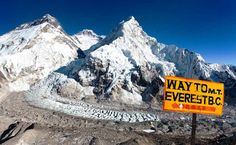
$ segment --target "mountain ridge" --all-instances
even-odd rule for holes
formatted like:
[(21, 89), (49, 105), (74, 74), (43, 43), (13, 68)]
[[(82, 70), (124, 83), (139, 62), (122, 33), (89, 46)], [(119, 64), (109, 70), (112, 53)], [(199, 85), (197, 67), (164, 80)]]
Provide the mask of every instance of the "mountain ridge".
[(46, 22), (52, 25), (56, 28), (62, 29), (62, 28), (56, 18), (52, 16), (49, 14), (45, 14), (42, 18), (34, 20), (34, 21), (23, 24), (22, 24), (14, 29), (18, 30), (25, 29), (30, 27), (35, 26), (42, 24)]
[[(143, 29), (135, 18), (131, 17), (120, 23), (109, 34), (104, 37), (99, 36), (91, 30), (84, 30), (72, 36), (66, 34), (55, 18), (49, 15), (42, 16), (42, 18), (26, 24), (24, 24), (9, 33), (21, 31), (33, 34), (29, 29), (35, 28), (45, 24), (46, 29), (39, 28), (40, 32), (35, 34), (40, 35), (44, 34), (51, 35), (48, 41), (45, 36), (35, 40), (35, 44), (25, 50), (21, 47), (12, 45), (8, 49), (1, 47), (0, 54), (5, 56), (0, 61), (2, 65), (0, 71), (2, 82), (7, 81), (11, 83), (15, 81), (18, 77), (22, 75), (28, 79), (32, 77), (27, 77), (33, 75), (36, 80), (40, 80), (61, 67), (60, 71), (68, 72), (67, 76), (76, 80), (81, 87), (87, 87), (92, 88), (93, 95), (97, 96), (98, 100), (110, 99), (119, 102), (127, 102), (138, 104), (151, 101), (157, 94), (161, 94), (164, 82), (163, 78), (167, 75), (174, 75), (221, 82), (226, 82), (226, 87), (231, 92), (230, 88), (234, 88), (236, 77), (235, 71), (233, 66), (223, 65), (215, 65), (206, 63), (200, 54), (195, 53), (187, 49), (179, 48), (173, 45), (168, 45), (160, 43), (154, 38), (149, 36)], [(37, 67), (33, 64), (25, 65), (24, 62), (15, 64), (7, 58), (6, 52), (9, 51), (9, 56), (22, 54), (21, 49), (24, 51), (30, 51), (37, 46), (32, 60), (38, 57), (45, 60), (40, 63), (42, 67)], [(42, 43), (45, 44), (43, 53), (46, 54), (53, 50), (53, 54), (50, 54), (51, 58), (46, 55), (37, 55), (41, 47)], [(46, 58), (53, 64), (45, 68), (43, 65)], [(0, 44), (5, 45), (2, 39), (10, 34), (8, 33), (0, 37)], [(58, 43), (58, 45), (63, 44), (59, 53), (57, 48), (52, 46)], [(16, 68), (12, 69), (11, 64), (22, 67), (19, 71)], [(48, 69), (41, 77), (37, 78), (38, 74), (45, 71), (44, 69)], [(54, 52), (58, 53), (58, 58), (52, 57)], [(19, 38), (14, 35), (10, 35), (9, 40), (13, 37)], [(38, 81), (27, 85), (30, 86)], [(123, 96), (119, 97), (120, 92)], [(14, 87), (20, 82), (19, 80)], [(63, 68), (68, 69), (63, 71)], [(8, 73), (12, 71), (14, 73)]]

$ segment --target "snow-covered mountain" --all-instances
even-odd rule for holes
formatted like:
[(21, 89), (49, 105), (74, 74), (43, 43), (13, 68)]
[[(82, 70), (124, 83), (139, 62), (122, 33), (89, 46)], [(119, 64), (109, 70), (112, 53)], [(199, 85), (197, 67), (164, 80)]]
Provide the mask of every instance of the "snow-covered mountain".
[(81, 67), (77, 67), (71, 71), (71, 75), (84, 87), (93, 86), (94, 88), (93, 93), (97, 95), (99, 100), (108, 98), (114, 101), (123, 102), (128, 102), (132, 104), (141, 104), (143, 100), (147, 101), (150, 100), (150, 95), (155, 96), (159, 89), (159, 85), (162, 81), (163, 76), (168, 75), (174, 75), (175, 71), (176, 71), (173, 63), (159, 59), (158, 52), (164, 45), (159, 43), (153, 38), (148, 36), (142, 29), (134, 18), (135, 17), (131, 17), (126, 21), (122, 22), (108, 35), (101, 41), (89, 49), (89, 53), (84, 61), (80, 63)]
[[(111, 33), (104, 37), (96, 34), (91, 30), (84, 30), (72, 36), (65, 33), (55, 18), (49, 15), (45, 15), (42, 19), (26, 24), (22, 25), (14, 30), (0, 37), (0, 74), (1, 82), (10, 82), (10, 86), (16, 90), (23, 90), (22, 85), (26, 89), (32, 84), (43, 78), (50, 74), (50, 77), (45, 79), (33, 88), (34, 93), (38, 92), (47, 92), (56, 94), (62, 97), (70, 97), (81, 100), (91, 100), (92, 98), (97, 101), (103, 100), (127, 104), (134, 104), (138, 105), (155, 102), (159, 100), (163, 90), (164, 77), (167, 75), (174, 75), (201, 79), (205, 79), (225, 83), (226, 91), (228, 96), (235, 97), (236, 79), (236, 67), (227, 65), (209, 64), (198, 54), (186, 49), (179, 48), (173, 45), (166, 45), (159, 42), (154, 38), (147, 35), (133, 16), (120, 23)], [(43, 91), (42, 82), (46, 82), (45, 85), (50, 84), (52, 90)]]
[(111, 33), (102, 40), (88, 50), (89, 53), (84, 61), (75, 63), (77, 64), (68, 71), (66, 72), (70, 72), (68, 76), (73, 78), (79, 82), (84, 87), (94, 87), (93, 92), (97, 97), (98, 100), (103, 99), (110, 99), (114, 101), (125, 103), (136, 104), (158, 100), (157, 96), (162, 94), (163, 89), (162, 88), (164, 82), (163, 78), (167, 75), (174, 75), (200, 79), (209, 80), (220, 82), (224, 82), (226, 87), (226, 91), (231, 90), (235, 84), (236, 76), (235, 70), (232, 66), (215, 64), (209, 64), (205, 62), (201, 55), (190, 51), (186, 49), (179, 48), (173, 45), (167, 45), (160, 43), (154, 38), (147, 35), (134, 17), (131, 17), (125, 21), (122, 21), (118, 26), (113, 29)]
[(86, 29), (84, 30), (83, 30), (80, 32), (72, 36), (72, 38), (73, 38), (77, 45), (81, 50), (85, 51), (90, 48), (90, 47), (94, 45), (103, 39), (103, 37), (98, 35), (91, 30)]
[(0, 37), (0, 86), (7, 85), (13, 90), (16, 91), (28, 90), (30, 85), (34, 83), (47, 76), (49, 73), (71, 61), (78, 56), (77, 52), (81, 54), (83, 53), (69, 35), (66, 34), (55, 18), (49, 15), (46, 15), (39, 19), (32, 22), (21, 25), (15, 29), (1, 36)]

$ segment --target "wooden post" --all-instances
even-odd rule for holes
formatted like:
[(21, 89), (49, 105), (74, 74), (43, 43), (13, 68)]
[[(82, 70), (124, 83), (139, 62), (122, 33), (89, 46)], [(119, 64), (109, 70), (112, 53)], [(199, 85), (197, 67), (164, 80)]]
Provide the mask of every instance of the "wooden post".
[(196, 122), (197, 115), (198, 114), (194, 113), (192, 115), (192, 126), (191, 139), (191, 145), (195, 145), (195, 140), (196, 132), (197, 120)]

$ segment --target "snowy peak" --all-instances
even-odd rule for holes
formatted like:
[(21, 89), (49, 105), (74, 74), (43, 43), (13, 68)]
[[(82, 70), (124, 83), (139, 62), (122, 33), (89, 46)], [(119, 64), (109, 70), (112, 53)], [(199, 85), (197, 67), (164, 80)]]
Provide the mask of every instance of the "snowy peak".
[(118, 26), (112, 29), (111, 33), (105, 37), (105, 38), (101, 43), (100, 45), (108, 44), (115, 40), (116, 39), (120, 37), (134, 37), (132, 38), (139, 37), (147, 34), (141, 29), (143, 28), (139, 25), (138, 20), (137, 22), (133, 16), (132, 16), (127, 19), (127, 20), (120, 22)]
[(48, 23), (55, 27), (56, 28), (62, 29), (62, 28), (59, 24), (59, 23), (56, 18), (55, 18), (52, 16), (48, 14), (45, 15), (40, 19), (35, 20), (35, 21), (20, 25), (20, 26), (15, 29), (18, 30), (29, 28), (33, 26), (36, 26), (44, 23)]
[[(121, 22), (120, 22), (118, 26), (113, 29), (111, 33), (107, 36), (99, 43), (92, 48), (90, 52), (91, 52), (90, 55), (94, 58), (100, 59), (102, 62), (106, 62), (107, 60), (112, 61), (116, 64), (118, 63), (118, 64), (122, 62), (125, 63), (120, 68), (125, 67), (130, 68), (140, 66), (146, 66), (148, 62), (148, 64), (154, 64), (159, 63), (158, 53), (161, 48), (165, 47), (165, 46), (159, 43), (157, 43), (156, 39), (147, 35), (134, 17), (131, 17), (126, 20)], [(170, 70), (168, 74), (172, 74), (172, 69), (168, 69)], [(165, 65), (169, 65), (168, 63), (164, 62)], [(115, 68), (118, 65), (114, 65)]]
[(12, 31), (1, 36), (0, 37), (0, 85), (8, 86), (11, 90), (18, 91), (27, 90), (30, 86), (30, 85), (47, 76), (51, 72), (57, 69), (73, 60), (77, 57), (79, 57), (82, 52), (75, 43), (70, 36), (65, 33), (64, 32), (55, 18), (49, 15), (42, 16), (42, 18), (29, 23), (24, 24)]
[(47, 14), (43, 16), (42, 19), (39, 20), (40, 23), (48, 22), (49, 23), (55, 27), (57, 28), (59, 25), (59, 21), (58, 23), (57, 19), (52, 16), (48, 14)]
[[(26, 23), (21, 25), (14, 30), (10, 31), (10, 32), (0, 36), (0, 56), (2, 55), (6, 55), (18, 53), (24, 50), (29, 49), (35, 45), (35, 44), (40, 44), (42, 39), (42, 43), (46, 43), (48, 39), (47, 38), (51, 37), (51, 38), (59, 40), (57, 36), (64, 37), (59, 41), (65, 41), (71, 39), (63, 30), (56, 19), (50, 15), (47, 14), (40, 19), (35, 20), (29, 23)], [(73, 45), (75, 44), (70, 44)]]
[(99, 37), (93, 30), (85, 29), (76, 34), (74, 35), (78, 36), (82, 35), (90, 37)]
[[(147, 45), (149, 47), (153, 47), (154, 45), (159, 45), (161, 44), (157, 43), (156, 39), (147, 35), (139, 24), (137, 20), (132, 16), (127, 19), (120, 22), (118, 26), (113, 29), (112, 29), (111, 33), (106, 36), (100, 43), (93, 48), (93, 50), (95, 50), (99, 47), (113, 43), (118, 43), (116, 42), (118, 39), (122, 39), (123, 42), (119, 42), (119, 43), (123, 43), (126, 42), (130, 44), (132, 43), (132, 45), (136, 43), (137, 45), (135, 46), (139, 46), (143, 47), (143, 45)], [(158, 47), (160, 46), (156, 46)]]
[(96, 44), (102, 40), (103, 38), (104, 37), (97, 35), (94, 31), (87, 29), (85, 29), (80, 32), (72, 36), (72, 38), (75, 42), (78, 47), (82, 50), (84, 51), (89, 49), (92, 46)]
[(47, 14), (43, 16), (42, 19), (42, 20), (49, 21), (57, 21), (55, 17), (54, 17), (49, 14)]
[(123, 31), (136, 29), (137, 28), (141, 28), (141, 27), (136, 19), (132, 16), (130, 17), (124, 21), (123, 20), (120, 24), (121, 27), (120, 27)]
[(143, 32), (142, 28), (139, 24), (137, 20), (132, 16), (128, 18), (128, 19), (121, 22), (120, 23), (117, 27), (112, 30), (112, 34), (111, 35), (115, 34), (114, 33), (118, 35), (117, 37), (127, 35), (138, 35), (142, 32)]
[(141, 28), (141, 27), (136, 19), (132, 16), (130, 17), (124, 21), (123, 21), (120, 23), (124, 31), (125, 30), (132, 29), (130, 30), (137, 28)]

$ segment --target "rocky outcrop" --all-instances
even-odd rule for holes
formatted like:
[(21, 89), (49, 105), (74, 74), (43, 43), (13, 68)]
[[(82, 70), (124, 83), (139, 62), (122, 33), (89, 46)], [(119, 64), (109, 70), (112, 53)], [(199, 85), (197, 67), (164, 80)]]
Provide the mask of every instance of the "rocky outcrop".
[(26, 131), (33, 128), (34, 126), (35, 125), (31, 123), (21, 122), (17, 122), (10, 124), (8, 128), (4, 131), (1, 133), (0, 138), (0, 144), (1, 144), (12, 138), (22, 134)]

